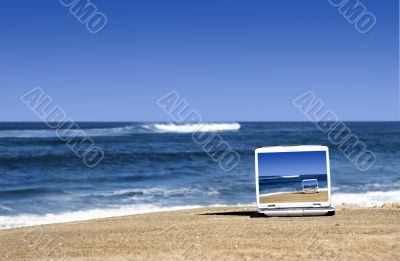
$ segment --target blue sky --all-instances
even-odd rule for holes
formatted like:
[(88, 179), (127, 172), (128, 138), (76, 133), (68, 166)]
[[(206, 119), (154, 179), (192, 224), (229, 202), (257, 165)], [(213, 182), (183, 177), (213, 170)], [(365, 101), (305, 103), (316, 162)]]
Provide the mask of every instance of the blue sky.
[(175, 0), (91, 1), (108, 17), (108, 24), (102, 32), (92, 35), (58, 0), (3, 0), (0, 10), (0, 68), (1, 104), (0, 121), (35, 121), (40, 120), (18, 99), (22, 94), (37, 86), (43, 88), (75, 121), (168, 121), (169, 117), (156, 104), (156, 100), (175, 89), (207, 121), (285, 121), (307, 120), (292, 104), (292, 100), (307, 91), (312, 90), (343, 120), (399, 120), (398, 47), (398, 0), (360, 0), (377, 18), (376, 26), (368, 34), (361, 34), (326, 0), (313, 1), (281, 0)]
[(326, 152), (322, 151), (315, 151), (311, 152), (291, 152), (269, 153), (260, 153), (258, 157), (259, 175), (260, 177), (265, 176), (285, 176), (296, 175), (319, 174), (326, 174), (327, 167), (326, 166)]

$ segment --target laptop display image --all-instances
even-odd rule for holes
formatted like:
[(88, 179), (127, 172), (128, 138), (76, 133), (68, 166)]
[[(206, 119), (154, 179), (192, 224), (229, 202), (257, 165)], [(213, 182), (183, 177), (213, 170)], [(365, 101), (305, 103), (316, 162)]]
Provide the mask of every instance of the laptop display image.
[(330, 207), (330, 183), (329, 160), (329, 152), (327, 147), (323, 146), (310, 146), (272, 147), (266, 147), (257, 149), (255, 154), (256, 158), (256, 183), (257, 205), (259, 210), (284, 209), (289, 209), (298, 208), (325, 208)]
[(328, 201), (328, 191), (326, 167), (326, 153), (323, 151), (306, 151), (302, 152), (286, 152), (264, 153), (259, 154), (259, 199), (260, 203), (280, 203), (303, 202), (315, 202)]

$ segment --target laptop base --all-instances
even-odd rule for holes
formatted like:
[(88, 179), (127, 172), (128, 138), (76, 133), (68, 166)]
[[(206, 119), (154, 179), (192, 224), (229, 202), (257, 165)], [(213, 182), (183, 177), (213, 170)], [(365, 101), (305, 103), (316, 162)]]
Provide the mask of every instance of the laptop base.
[(331, 216), (335, 215), (335, 209), (331, 207), (327, 208), (298, 208), (276, 209), (259, 209), (257, 214), (261, 214), (268, 217), (283, 217), (298, 216), (296, 217), (305, 216)]

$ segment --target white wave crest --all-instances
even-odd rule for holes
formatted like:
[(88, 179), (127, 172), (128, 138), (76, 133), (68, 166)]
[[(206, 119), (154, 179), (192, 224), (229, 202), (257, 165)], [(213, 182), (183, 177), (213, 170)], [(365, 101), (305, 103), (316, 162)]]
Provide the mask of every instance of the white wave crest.
[(154, 124), (153, 127), (157, 130), (161, 132), (181, 133), (204, 132), (210, 132), (231, 131), (235, 131), (239, 130), (241, 126), (240, 125), (239, 123), (217, 123), (195, 124), (185, 124), (181, 125), (177, 124), (171, 124)]
[(0, 138), (30, 138), (35, 137), (40, 138), (57, 137), (56, 132), (52, 130), (3, 130), (1, 131), (0, 132)]
[(179, 133), (206, 132), (231, 131), (239, 130), (241, 126), (239, 123), (221, 123), (199, 124), (181, 124), (183, 125), (175, 124), (156, 124), (145, 124), (131, 125), (122, 127), (106, 128), (76, 129), (71, 130), (71, 129), (62, 130), (58, 131), (50, 129), (32, 130), (27, 129), (23, 130), (0, 130), (0, 138), (45, 138), (68, 137), (84, 137), (88, 136), (91, 137), (114, 136), (123, 136), (138, 133)]
[(340, 205), (344, 203), (347, 204), (351, 204), (363, 207), (367, 207), (380, 206), (386, 203), (391, 203), (400, 202), (400, 191), (369, 191), (371, 192), (359, 193), (333, 193), (331, 198), (334, 206)]

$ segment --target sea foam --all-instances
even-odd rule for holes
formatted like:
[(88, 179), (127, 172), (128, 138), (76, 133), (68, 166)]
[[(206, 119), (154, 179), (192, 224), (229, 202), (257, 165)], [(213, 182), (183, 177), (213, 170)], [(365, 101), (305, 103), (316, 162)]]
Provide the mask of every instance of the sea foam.
[(369, 191), (371, 192), (359, 193), (333, 193), (331, 197), (332, 202), (334, 206), (336, 206), (344, 203), (349, 204), (357, 205), (363, 207), (381, 206), (386, 203), (392, 203), (400, 201), (400, 191)]
[[(21, 214), (13, 216), (0, 216), (0, 230), (21, 227), (26, 227), (39, 225), (61, 223), (79, 221), (83, 221), (102, 218), (106, 218), (123, 216), (148, 213), (169, 211), (191, 209), (199, 208), (205, 206), (198, 205), (182, 206), (164, 207), (153, 205), (132, 205), (130, 206), (122, 206), (114, 208), (98, 208), (89, 210), (85, 210), (66, 212), (55, 214), (50, 213), (41, 215), (33, 214)], [(210, 205), (209, 207), (223, 207), (227, 205)]]
[(159, 131), (164, 132), (186, 133), (197, 132), (207, 132), (230, 131), (234, 131), (239, 130), (241, 126), (240, 125), (239, 123), (209, 123), (207, 124), (185, 124), (181, 125), (177, 124), (154, 124), (154, 128)]
[[(35, 226), (36, 225), (60, 223), (78, 221), (82, 221), (96, 219), (148, 213), (168, 211), (191, 209), (206, 207), (250, 206), (255, 207), (255, 202), (251, 205), (246, 204), (226, 205), (219, 204), (209, 205), (166, 206), (142, 204), (121, 206), (113, 208), (100, 208), (85, 210), (66, 212), (54, 214), (52, 213), (40, 215), (32, 214), (23, 214), (8, 216), (0, 216), (0, 229), (7, 229), (19, 227)], [(332, 194), (332, 202), (334, 206), (338, 206), (344, 203), (345, 204), (357, 205), (363, 207), (368, 207), (381, 206), (386, 203), (392, 203), (399, 202), (400, 195), (400, 191), (376, 191), (372, 192), (369, 192), (357, 194), (347, 193), (336, 193)], [(120, 191), (117, 193), (121, 193), (124, 191)]]
[(31, 129), (19, 130), (0, 130), (0, 138), (54, 138), (59, 136), (64, 137), (79, 137), (88, 136), (92, 137), (111, 136), (120, 136), (129, 135), (137, 133), (182, 133), (205, 132), (216, 132), (237, 131), (241, 127), (239, 123), (216, 123), (194, 124), (185, 124), (163, 123), (153, 123), (149, 124), (141, 124), (110, 128), (96, 128), (76, 130), (61, 130), (58, 134), (56, 130), (51, 129), (29, 130)]

